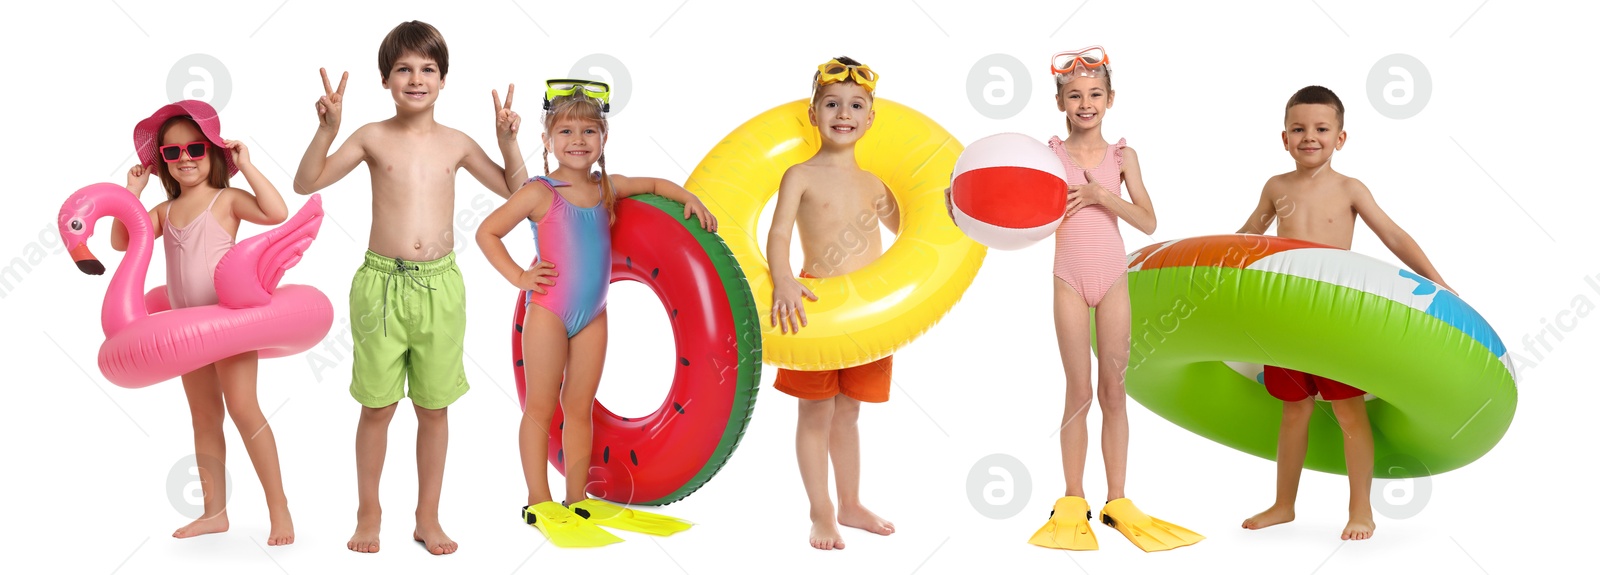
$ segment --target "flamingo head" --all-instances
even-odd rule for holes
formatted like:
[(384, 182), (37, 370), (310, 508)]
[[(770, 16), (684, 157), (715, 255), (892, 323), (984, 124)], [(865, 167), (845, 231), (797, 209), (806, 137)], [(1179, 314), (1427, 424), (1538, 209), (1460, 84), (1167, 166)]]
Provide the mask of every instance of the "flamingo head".
[(64, 203), (58, 215), (58, 228), (65, 246), (81, 271), (93, 275), (102, 275), (105, 271), (105, 266), (88, 250), (88, 240), (93, 234), (96, 221), (106, 214), (96, 200), (103, 198), (110, 197), (108, 188), (120, 188), (125, 195), (132, 196), (126, 189), (114, 184), (95, 184), (79, 190), (70, 196)]

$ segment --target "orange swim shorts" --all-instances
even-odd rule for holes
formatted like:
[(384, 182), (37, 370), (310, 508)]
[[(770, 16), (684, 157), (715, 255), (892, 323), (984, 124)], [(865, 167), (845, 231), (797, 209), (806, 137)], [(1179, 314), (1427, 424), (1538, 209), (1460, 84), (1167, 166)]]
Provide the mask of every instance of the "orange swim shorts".
[(891, 384), (892, 364), (893, 355), (861, 366), (836, 370), (816, 371), (804, 371), (779, 369), (775, 384), (776, 389), (801, 399), (812, 400), (830, 399), (841, 393), (862, 402), (879, 403), (888, 401)]

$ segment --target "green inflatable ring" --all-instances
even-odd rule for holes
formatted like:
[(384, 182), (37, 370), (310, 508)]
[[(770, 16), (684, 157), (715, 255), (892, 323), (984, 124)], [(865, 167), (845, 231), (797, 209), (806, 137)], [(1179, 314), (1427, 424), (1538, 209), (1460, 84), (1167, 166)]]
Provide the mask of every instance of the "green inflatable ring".
[[(1131, 348), (1125, 382), (1129, 396), (1171, 422), (1220, 443), (1267, 459), (1274, 459), (1283, 403), (1267, 393), (1260, 381), (1260, 364), (1274, 365), (1324, 376), (1366, 390), (1376, 453), (1375, 477), (1420, 477), (1463, 467), (1487, 453), (1508, 430), (1517, 402), (1516, 374), (1506, 347), (1484, 319), (1459, 298), (1420, 276), (1364, 255), (1313, 243), (1267, 236), (1229, 235), (1192, 238), (1153, 245), (1129, 254), (1128, 288), (1132, 307)], [(1345, 474), (1341, 431), (1326, 403), (1321, 403), (1310, 427), (1306, 468)]]

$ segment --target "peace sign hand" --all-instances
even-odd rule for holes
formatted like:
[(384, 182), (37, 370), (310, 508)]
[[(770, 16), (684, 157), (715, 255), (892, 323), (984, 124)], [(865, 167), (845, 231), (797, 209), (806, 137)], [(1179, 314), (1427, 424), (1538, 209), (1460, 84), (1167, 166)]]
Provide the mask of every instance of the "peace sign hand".
[(499, 98), (497, 90), (491, 90), (496, 113), (496, 132), (498, 140), (502, 143), (509, 143), (515, 141), (520, 124), (520, 115), (511, 110), (514, 93), (514, 84), (510, 84), (503, 107)]
[(343, 72), (337, 91), (333, 88), (325, 68), (320, 69), (326, 94), (318, 99), (316, 106), (319, 117), (319, 127), (337, 131), (340, 123), (342, 111), (342, 101), (348, 78), (348, 72)]

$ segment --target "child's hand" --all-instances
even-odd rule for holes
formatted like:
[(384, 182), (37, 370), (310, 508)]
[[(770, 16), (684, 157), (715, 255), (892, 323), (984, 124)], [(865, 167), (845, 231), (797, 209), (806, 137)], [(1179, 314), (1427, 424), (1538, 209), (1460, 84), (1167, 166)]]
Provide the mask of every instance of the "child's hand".
[(947, 213), (952, 221), (954, 221), (953, 210), (953, 202), (951, 188), (946, 188), (944, 191), (944, 196)]
[(542, 286), (547, 285), (554, 286), (553, 278), (559, 275), (554, 269), (554, 264), (544, 260), (540, 260), (526, 270), (520, 273), (514, 285), (522, 290), (530, 290), (539, 294), (547, 294), (546, 290)]
[(326, 95), (319, 98), (316, 106), (319, 117), (320, 127), (331, 129), (336, 131), (340, 123), (342, 111), (342, 101), (348, 77), (348, 72), (343, 73), (340, 83), (336, 91), (332, 86), (325, 68), (321, 68), (321, 73)]
[(687, 219), (692, 215), (698, 217), (703, 229), (713, 232), (717, 232), (717, 222), (714, 216), (710, 214), (708, 208), (696, 197), (685, 203), (684, 218)]
[(126, 188), (137, 197), (141, 195), (144, 188), (147, 185), (151, 170), (142, 165), (136, 165), (130, 169), (127, 175), (127, 183)]
[(499, 99), (497, 90), (491, 90), (496, 113), (496, 132), (499, 142), (503, 144), (515, 141), (520, 124), (520, 116), (511, 110), (514, 91), (514, 83), (508, 86), (508, 92), (503, 107)]
[(236, 165), (242, 169), (247, 166), (252, 166), (249, 158), (249, 154), (248, 150), (242, 141), (225, 139), (223, 143), (225, 148), (232, 152), (233, 158)]
[(807, 325), (808, 321), (804, 309), (804, 299), (818, 300), (816, 295), (796, 280), (790, 279), (786, 281), (780, 281), (778, 286), (774, 288), (773, 297), (773, 307), (771, 311), (771, 322), (774, 327), (779, 327), (782, 333), (798, 333), (800, 327)]
[(1088, 183), (1086, 184), (1069, 186), (1068, 208), (1065, 216), (1069, 217), (1084, 207), (1102, 204), (1107, 200), (1109, 194), (1094, 178), (1089, 172), (1085, 171), (1084, 176)]

